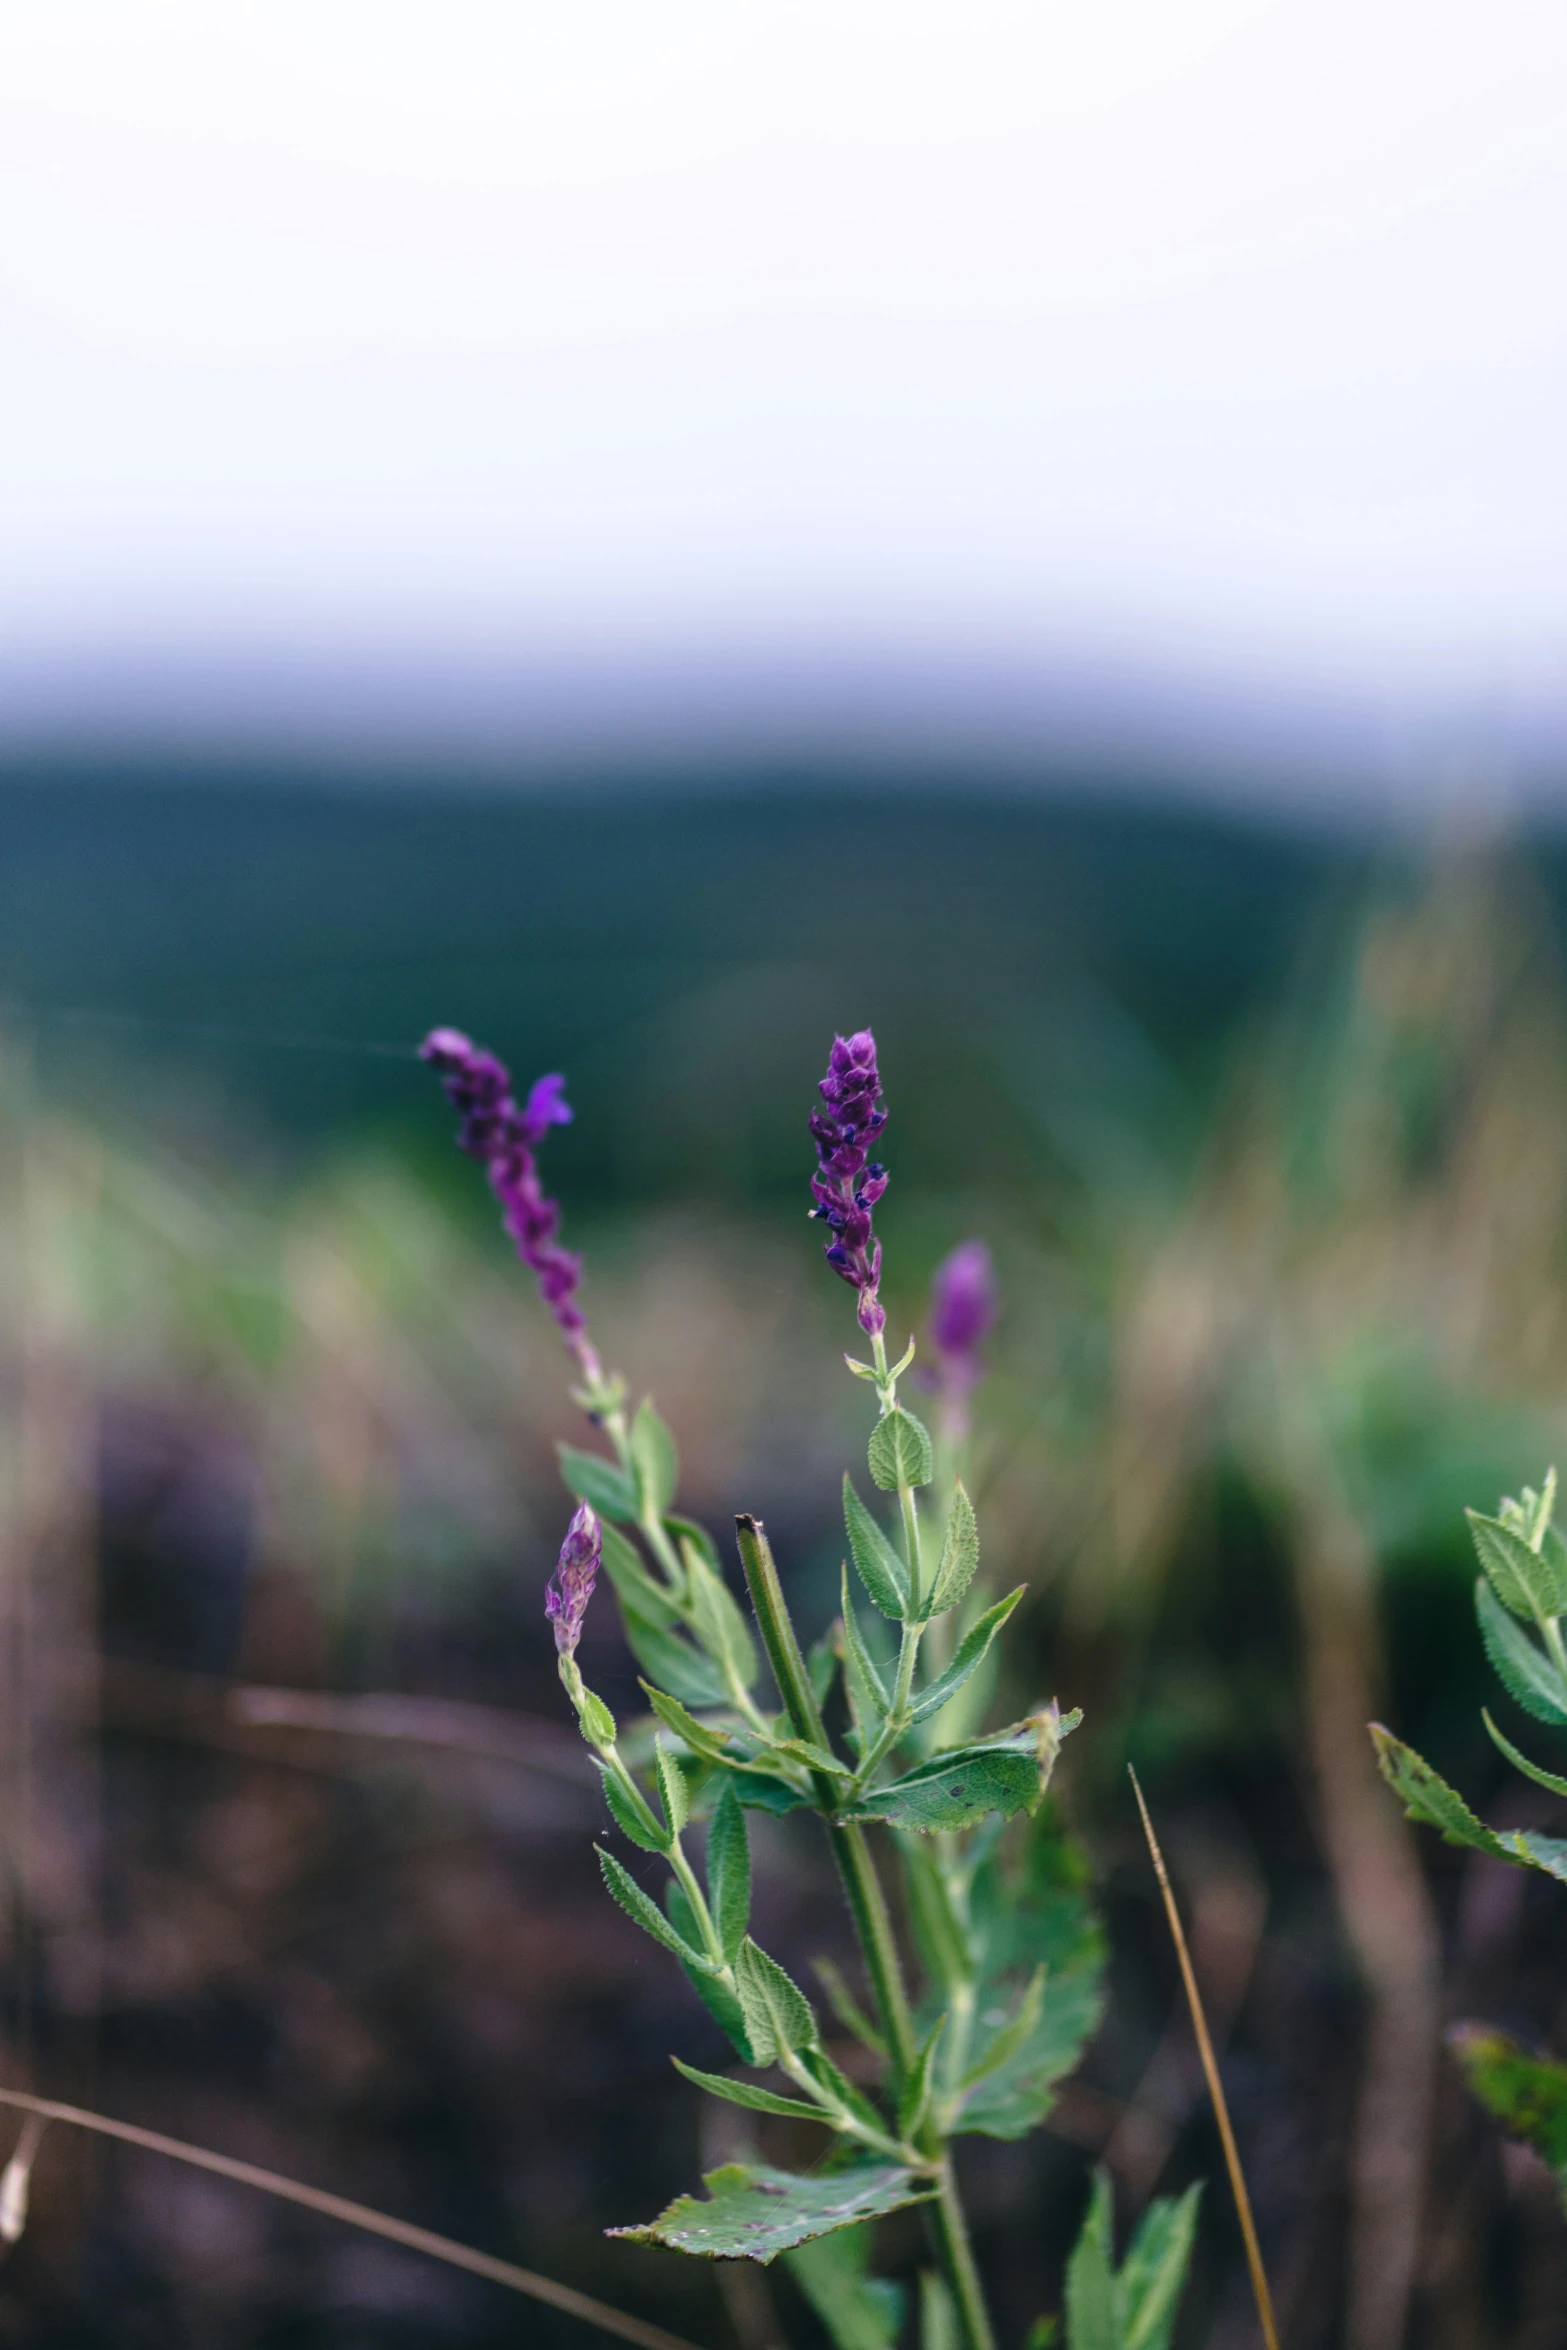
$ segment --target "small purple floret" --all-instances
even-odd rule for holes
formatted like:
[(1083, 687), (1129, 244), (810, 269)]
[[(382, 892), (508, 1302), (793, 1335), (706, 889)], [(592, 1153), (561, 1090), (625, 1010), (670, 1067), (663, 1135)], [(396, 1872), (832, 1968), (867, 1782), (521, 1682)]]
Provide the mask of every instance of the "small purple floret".
[(877, 1298), (882, 1251), (872, 1232), (872, 1210), (887, 1188), (886, 1169), (869, 1160), (870, 1149), (886, 1123), (887, 1111), (879, 1105), (881, 1091), (873, 1033), (868, 1029), (833, 1042), (828, 1071), (819, 1088), (826, 1108), (811, 1115), (810, 1127), (821, 1165), (812, 1180), (813, 1215), (827, 1222), (832, 1236), (824, 1249), (828, 1263), (861, 1294), (857, 1320), (869, 1336), (880, 1336), (886, 1316)]
[(533, 1152), (552, 1126), (571, 1123), (573, 1114), (564, 1097), (564, 1078), (556, 1073), (538, 1079), (521, 1108), (512, 1096), (510, 1075), (503, 1063), (455, 1029), (436, 1029), (424, 1040), (420, 1055), (441, 1074), (447, 1096), (461, 1115), (458, 1146), (485, 1165), (491, 1186), (503, 1210), (504, 1223), (524, 1264), (536, 1275), (541, 1296), (586, 1373), (592, 1377), (598, 1369), (575, 1296), (581, 1273), (581, 1259), (557, 1245), (560, 1207), (542, 1191)]
[(545, 1614), (553, 1625), (557, 1649), (563, 1657), (573, 1658), (579, 1641), (585, 1612), (593, 1594), (602, 1554), (602, 1532), (596, 1515), (588, 1504), (579, 1504), (570, 1521), (555, 1570), (546, 1587)]
[(935, 1270), (931, 1291), (930, 1336), (940, 1364), (943, 1385), (967, 1391), (983, 1374), (980, 1346), (996, 1319), (997, 1305), (990, 1253), (983, 1241), (969, 1240), (959, 1245)]

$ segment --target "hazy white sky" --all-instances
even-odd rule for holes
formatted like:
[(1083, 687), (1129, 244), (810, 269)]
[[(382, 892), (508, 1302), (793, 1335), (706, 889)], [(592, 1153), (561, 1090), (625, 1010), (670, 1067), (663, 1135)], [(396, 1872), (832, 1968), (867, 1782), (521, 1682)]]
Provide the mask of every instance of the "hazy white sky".
[(0, 0), (0, 610), (11, 677), (50, 649), (216, 645), (740, 646), (915, 643), (1050, 658), (1090, 642), (1235, 671), (1446, 683), (1567, 702), (1567, 12), (1558, 0), (1066, 0), (857, 1), (507, 0)]

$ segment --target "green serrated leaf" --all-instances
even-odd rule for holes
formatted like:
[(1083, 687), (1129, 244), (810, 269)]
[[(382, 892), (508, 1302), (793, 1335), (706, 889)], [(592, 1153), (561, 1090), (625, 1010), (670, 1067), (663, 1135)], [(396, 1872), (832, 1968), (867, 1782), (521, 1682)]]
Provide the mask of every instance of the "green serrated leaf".
[(1370, 1726), (1381, 1772), (1405, 1803), (1408, 1815), (1440, 1829), (1447, 1841), (1477, 1849), (1534, 1868), (1567, 1883), (1567, 1840), (1544, 1836), (1533, 1830), (1493, 1831), (1483, 1826), (1458, 1794), (1421, 1757), (1377, 1724)]
[[(1101, 2018), (1106, 1954), (1104, 1936), (1087, 1895), (1087, 1863), (1076, 1845), (1062, 1835), (1047, 1808), (1001, 1842), (998, 1828), (971, 1875), (967, 1927), (979, 1978), (968, 2062), (985, 2075), (958, 2097), (959, 2111), (949, 2127), (1014, 2140), (1033, 2131), (1051, 2110), (1059, 2081), (1071, 2070)], [(994, 2039), (1009, 2032), (1021, 1998), (1040, 1965), (1048, 1970), (1037, 2024), (1021, 2045), (992, 2068), (984, 2064)]]
[(874, 2132), (891, 2148), (885, 2121), (872, 2102), (837, 2066), (821, 2047), (817, 2045), (796, 2051), (797, 2060), (827, 2098), (841, 2113), (852, 2117), (866, 2130)]
[(601, 1517), (634, 1524), (637, 1514), (637, 1499), (631, 1479), (616, 1463), (561, 1443), (557, 1448), (562, 1475), (569, 1491), (578, 1499), (587, 1502)]
[(1148, 2208), (1134, 2234), (1116, 2282), (1123, 2350), (1168, 2350), (1192, 2253), (1202, 2189), (1198, 2182), (1178, 2198), (1159, 2198)]
[(1070, 2350), (1124, 2350), (1119, 2323), (1113, 2264), (1113, 2205), (1109, 2174), (1102, 2168), (1096, 2173), (1086, 2216), (1066, 2269), (1065, 2300)]
[(939, 2017), (926, 2035), (906, 2078), (899, 2098), (897, 2118), (899, 2138), (905, 2142), (912, 2141), (924, 2123), (930, 2103), (934, 2063), (942, 2034), (948, 2019), (944, 2013)]
[(891, 1701), (880, 1674), (864, 1643), (852, 1605), (846, 1564), (841, 1570), (841, 1597), (845, 1663), (850, 1701), (857, 1723), (869, 1726), (873, 1734), (887, 1719)]
[(733, 1965), (745, 1938), (749, 1918), (751, 1887), (748, 1836), (733, 1777), (727, 1779), (716, 1805), (709, 1828), (706, 1861), (710, 1910), (726, 1963)]
[(887, 1785), (867, 1790), (839, 1815), (850, 1820), (884, 1820), (895, 1827), (924, 1833), (964, 1828), (993, 1811), (1008, 1816), (1036, 1800), (1040, 1789), (1034, 1738), (1029, 1735), (942, 1752)]
[(615, 1858), (601, 1847), (595, 1847), (608, 1890), (625, 1912), (653, 1939), (698, 1971), (711, 1971), (703, 1953), (685, 1941), (670, 1921)]
[(1554, 1567), (1540, 1555), (1518, 1531), (1498, 1520), (1468, 1509), (1466, 1515), (1480, 1563), (1498, 1599), (1511, 1614), (1528, 1622), (1560, 1612), (1563, 1603), (1557, 1592)]
[(650, 1852), (665, 1853), (669, 1850), (670, 1839), (648, 1807), (635, 1805), (615, 1773), (605, 1764), (598, 1763), (607, 1804), (616, 1823), (632, 1842)]
[[(1103, 1961), (1097, 1946), (1077, 1965), (1048, 1973), (1039, 2018), (1023, 2043), (961, 2095), (952, 2129), (1015, 2141), (1036, 2130), (1055, 2104), (1058, 2085), (1076, 2063), (1103, 2014)], [(984, 2048), (976, 2056), (976, 2070), (984, 2066)], [(998, 2034), (1010, 2028), (1003, 2019)]]
[(1020, 1586), (981, 1616), (961, 1642), (949, 1666), (919, 1694), (911, 1710), (911, 1720), (915, 1725), (940, 1711), (982, 1661), (993, 1640), (1024, 1595), (1025, 1586)]
[(873, 1482), (883, 1491), (896, 1491), (903, 1487), (919, 1488), (929, 1484), (934, 1476), (934, 1453), (930, 1435), (922, 1423), (900, 1405), (879, 1420), (868, 1443), (868, 1465)]
[(1553, 1773), (1533, 1763), (1500, 1732), (1486, 1708), (1482, 1710), (1482, 1717), (1489, 1734), (1499, 1750), (1519, 1771), (1540, 1786), (1560, 1796), (1567, 1797), (1567, 1777)]
[(748, 1938), (742, 1942), (734, 1964), (736, 1987), (756, 2063), (760, 2066), (816, 2045), (819, 2037), (815, 2016), (807, 1999), (778, 1963)]
[(864, 2225), (843, 2228), (793, 2249), (784, 2255), (790, 2271), (838, 2350), (893, 2350), (902, 2330), (907, 2300), (901, 2288), (891, 2281), (872, 2278), (868, 2273), (871, 2228)]
[(610, 2230), (608, 2234), (636, 2241), (657, 2242), (683, 2252), (715, 2258), (750, 2258), (765, 2264), (796, 2245), (930, 2198), (932, 2187), (900, 2164), (852, 2164), (805, 2177), (760, 2166), (726, 2165), (706, 2175), (707, 2201), (688, 2195), (676, 2199), (657, 2219), (639, 2227)]
[(1548, 1837), (1531, 1830), (1504, 1831), (1501, 1840), (1509, 1856), (1552, 1876), (1559, 1881), (1567, 1882), (1567, 1840)]
[(936, 1577), (924, 1612), (927, 1618), (937, 1616), (960, 1604), (972, 1582), (979, 1563), (979, 1539), (974, 1511), (963, 1484), (956, 1482)]
[(644, 1680), (641, 1684), (658, 1719), (694, 1752), (712, 1761), (732, 1767), (737, 1759), (729, 1752), (724, 1736), (698, 1722), (678, 1700)]
[(844, 1511), (849, 1542), (856, 1569), (875, 1608), (893, 1621), (902, 1621), (908, 1605), (908, 1578), (903, 1560), (859, 1498), (847, 1473), (844, 1478)]
[(635, 1413), (630, 1434), (630, 1448), (640, 1515), (660, 1519), (672, 1505), (678, 1486), (678, 1454), (673, 1434), (654, 1407), (651, 1398), (644, 1398)]
[(677, 1837), (687, 1823), (689, 1816), (689, 1789), (676, 1757), (660, 1743), (655, 1749), (655, 1763), (665, 1818), (672, 1835)]
[(968, 2091), (1008, 2065), (1018, 2056), (1037, 2033), (1043, 2013), (1047, 1968), (1041, 1961), (1030, 1978), (1014, 2015), (996, 2032), (994, 2037), (965, 2073), (960, 2084), (961, 2090)]
[(1499, 1837), (1483, 1825), (1456, 1791), (1418, 1753), (1378, 1724), (1371, 1724), (1370, 1731), (1382, 1775), (1404, 1803), (1407, 1816), (1439, 1829), (1446, 1841), (1505, 1857), (1511, 1856)]
[(1498, 2029), (1467, 2021), (1454, 2026), (1446, 2036), (1473, 2093), (1504, 2125), (1509, 2133), (1538, 2151), (1556, 2172), (1559, 2188), (1567, 2197), (1567, 2066), (1534, 2054)]
[(1559, 1727), (1567, 1726), (1567, 1692), (1552, 1661), (1498, 1603), (1489, 1584), (1482, 1578), (1476, 1583), (1476, 1613), (1487, 1658), (1509, 1692), (1522, 1707), (1538, 1719)]
[(822, 2123), (827, 2119), (820, 2107), (807, 2101), (778, 2094), (754, 2084), (704, 2072), (687, 2064), (676, 2056), (670, 2060), (683, 2076), (711, 2094), (735, 2105), (761, 2112)]

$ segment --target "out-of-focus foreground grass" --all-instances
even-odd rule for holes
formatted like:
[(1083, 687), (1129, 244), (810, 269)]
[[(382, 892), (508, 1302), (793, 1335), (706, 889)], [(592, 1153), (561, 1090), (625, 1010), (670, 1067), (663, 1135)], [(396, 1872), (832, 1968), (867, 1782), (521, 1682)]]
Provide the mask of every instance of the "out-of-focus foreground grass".
[[(1364, 1720), (1381, 1712), (1476, 1800), (1519, 1805), (1484, 1738), (1462, 1504), (1490, 1505), (1561, 1450), (1567, 1390), (1567, 1013), (1549, 922), (1522, 867), (1454, 858), (1336, 900), (1203, 1066), (1181, 1070), (1108, 997), (1055, 1007), (992, 1177), (980, 1109), (1028, 1011), (1001, 993), (973, 1057), (887, 1050), (891, 1328), (917, 1323), (929, 1266), (970, 1231), (992, 1243), (1006, 1307), (978, 1408), (987, 1542), (1030, 1587), (1031, 1687), (1088, 1709), (1063, 1771), (1063, 1805), (1091, 1849), (1115, 1946), (1110, 2020), (1038, 2144), (975, 2148), (973, 2202), (1011, 2338), (1054, 2300), (1091, 2160), (1102, 2153), (1134, 2200), (1218, 2164), (1123, 1775), (1136, 1760), (1180, 1874), (1291, 2347), (1555, 2343), (1567, 2254), (1550, 2184), (1470, 2110), (1439, 2052), (1443, 2017), (1473, 2011), (1544, 2037), (1561, 2028), (1558, 1889), (1412, 1839), (1374, 1777)], [(540, 1596), (566, 1512), (551, 1445), (576, 1431), (560, 1346), (456, 1155), (432, 1080), (410, 1063), (397, 1123), (418, 1150), (360, 1136), (254, 1162), (220, 1123), (92, 1109), (54, 1084), (45, 1030), (17, 1021), (0, 1051), (0, 1553), (7, 1704), (0, 1739), (6, 2077), (249, 2156), (525, 2259), (713, 2343), (767, 2350), (773, 2319), (702, 2268), (600, 2239), (694, 2178), (698, 2111), (665, 2052), (714, 2061), (705, 2015), (600, 1894), (589, 1848), (597, 1801), (559, 1700)], [(677, 1427), (688, 1499), (721, 1532), (737, 1507), (765, 1515), (813, 1630), (832, 1610), (840, 1469), (858, 1447), (863, 1398), (837, 1367), (851, 1319), (805, 1222), (801, 1193), (773, 1210), (719, 1184), (626, 1216), (597, 1195), (568, 1214), (600, 1347)], [(0, 2281), (0, 2338), (31, 2343), (486, 2343), (516, 2330), (486, 2288), (142, 2158), (54, 2138), (39, 2163), (34, 2224)], [(744, 1022), (712, 1000), (647, 1039), (642, 1114), (655, 1157), (747, 1095)], [(787, 1958), (843, 1951), (820, 1856), (784, 1821), (761, 1838), (765, 1937)], [(1215, 2185), (1185, 2341), (1249, 2339), (1238, 2243)], [(590, 1679), (629, 1709), (636, 1685), (604, 1604), (589, 1621)], [(898, 1139), (947, 1118), (969, 1126), (934, 1180), (900, 1171)], [(815, 1066), (769, 1121), (803, 1125)], [(578, 2342), (576, 2327), (530, 2312), (530, 2340)], [(805, 2311), (776, 2288), (791, 2340), (814, 2340)]]

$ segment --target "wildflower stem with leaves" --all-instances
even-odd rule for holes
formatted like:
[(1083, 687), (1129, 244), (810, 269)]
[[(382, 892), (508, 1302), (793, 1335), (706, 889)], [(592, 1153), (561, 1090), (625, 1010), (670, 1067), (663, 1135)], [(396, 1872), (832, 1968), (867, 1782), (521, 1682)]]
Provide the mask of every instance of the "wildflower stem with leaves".
[[(930, 1433), (898, 1396), (915, 1344), (890, 1361), (873, 1215), (889, 1177), (870, 1154), (887, 1122), (872, 1032), (835, 1039), (810, 1129), (818, 1154), (810, 1211), (828, 1226), (827, 1263), (852, 1288), (871, 1359), (845, 1358), (877, 1398), (866, 1458), (871, 1484), (896, 1514), (887, 1526), (845, 1476), (840, 1620), (806, 1653), (762, 1522), (744, 1512), (734, 1522), (755, 1640), (706, 1529), (677, 1510), (678, 1460), (674, 1436), (647, 1397), (628, 1418), (625, 1382), (603, 1370), (576, 1294), (581, 1267), (558, 1246), (559, 1209), (542, 1193), (533, 1154), (547, 1127), (570, 1117), (559, 1078), (542, 1080), (519, 1111), (504, 1066), (450, 1029), (425, 1046), (464, 1118), (461, 1145), (486, 1164), (507, 1224), (583, 1374), (572, 1392), (611, 1452), (561, 1447), (562, 1476), (577, 1502), (547, 1599), (566, 1690), (600, 1771), (610, 1821), (630, 1845), (668, 1868), (658, 1899), (606, 1844), (598, 1852), (607, 1889), (637, 1925), (676, 1959), (744, 2069), (718, 2073), (673, 2060), (699, 2088), (756, 2114), (817, 2122), (829, 2133), (826, 2155), (807, 2173), (755, 2161), (727, 2164), (648, 2223), (611, 2232), (715, 2258), (786, 2259), (841, 2350), (889, 2350), (903, 2326), (900, 2289), (868, 2277), (866, 2228), (904, 2205), (922, 2209), (932, 2256), (918, 2293), (925, 2350), (994, 2350), (994, 2335), (953, 2164), (954, 2142), (970, 2133), (1017, 2139), (1039, 2124), (1098, 2017), (1104, 1952), (1076, 1856), (1044, 1801), (1061, 1742), (1080, 1718), (1049, 1702), (997, 1731), (936, 1745), (936, 1724), (986, 1660), (1023, 1591), (980, 1605), (978, 1523), (957, 1473), (927, 1513), (937, 1466)], [(878, 2070), (872, 2089), (842, 2069), (808, 1994), (752, 1936), (748, 1813), (804, 1810), (820, 1817), (843, 1887), (869, 1994), (869, 2015), (833, 1966), (817, 1969), (836, 2023)], [(1072, 2350), (1166, 2350), (1192, 2229), (1151, 2214), (1119, 2276), (1109, 2268), (1102, 2189), (1080, 2276), (1103, 2279), (1111, 2330), (1074, 2325)], [(625, 1737), (576, 1664), (582, 1619), (601, 1569), (613, 1586), (650, 1711)], [(919, 1973), (912, 1986), (870, 1835), (876, 1828), (901, 1869)], [(964, 1404), (990, 1311), (986, 1260), (984, 1310), (967, 1312)], [(926, 1633), (948, 1619), (959, 1628), (923, 1671)], [(851, 1590), (850, 1561), (873, 1616), (862, 1625)], [(706, 1829), (700, 1871), (684, 1845), (692, 1827)]]

